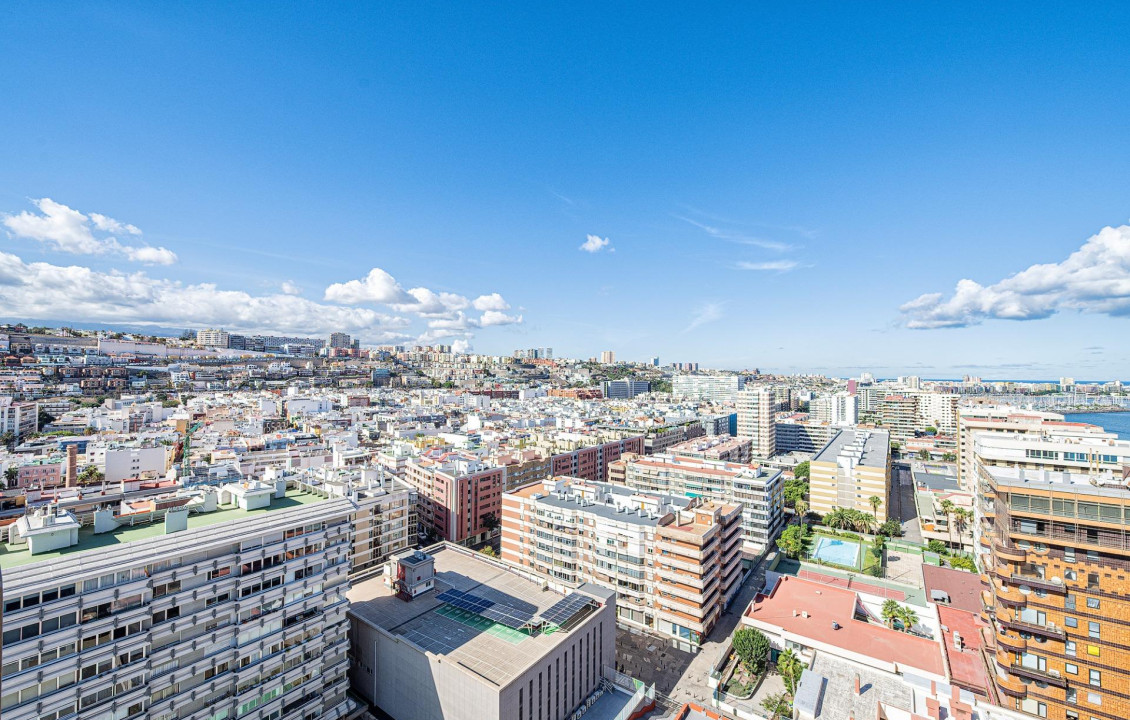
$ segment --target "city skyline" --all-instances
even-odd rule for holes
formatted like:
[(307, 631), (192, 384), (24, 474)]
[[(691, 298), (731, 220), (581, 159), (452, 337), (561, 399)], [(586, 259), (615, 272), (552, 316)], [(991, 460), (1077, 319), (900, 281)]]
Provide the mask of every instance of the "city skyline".
[(610, 348), (621, 358), (783, 372), (1012, 378), (1118, 378), (1130, 357), (1130, 231), (1125, 195), (1111, 179), (1127, 169), (1124, 135), (1126, 60), (1102, 47), (1125, 26), (1124, 18), (1056, 9), (1015, 17), (1006, 9), (887, 9), (881, 21), (815, 8), (806, 15), (745, 8), (703, 17), (671, 8), (647, 17), (614, 10), (397, 9), (332, 15), (303, 7), (279, 10), (264, 24), (248, 10), (95, 5), (49, 18), (30, 5), (10, 10), (22, 33), (7, 42), (28, 66), (0, 80), (0, 88), (19, 111), (0, 120), (5, 163), (0, 173), (0, 299), (7, 319), (318, 335), (345, 330), (368, 344), (421, 341), (501, 355), (522, 347), (551, 346), (562, 356), (590, 357)]

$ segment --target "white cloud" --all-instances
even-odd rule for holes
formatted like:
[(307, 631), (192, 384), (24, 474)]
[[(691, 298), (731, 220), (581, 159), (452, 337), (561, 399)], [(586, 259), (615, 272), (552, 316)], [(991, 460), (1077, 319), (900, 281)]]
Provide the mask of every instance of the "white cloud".
[(705, 324), (717, 321), (723, 317), (723, 311), (724, 303), (712, 302), (708, 302), (700, 306), (697, 310), (691, 322), (683, 331), (684, 333), (689, 332)]
[(94, 224), (94, 226), (100, 230), (111, 233), (126, 233), (134, 235), (141, 235), (142, 231), (134, 225), (122, 223), (112, 218), (96, 213), (90, 213), (90, 218)]
[(457, 339), (452, 344), (452, 351), (455, 353), (468, 353), (473, 351), (473, 347), (469, 341), (465, 339)]
[(602, 238), (597, 235), (588, 234), (586, 241), (578, 248), (583, 251), (590, 253), (597, 253), (606, 248), (611, 251), (609, 238)]
[(787, 272), (793, 270), (799, 266), (798, 262), (791, 260), (779, 260), (775, 261), (760, 262), (740, 261), (736, 263), (736, 269), (752, 271), (766, 271)]
[(444, 292), (437, 293), (427, 288), (420, 287), (410, 289), (408, 293), (410, 302), (390, 304), (392, 308), (398, 312), (407, 312), (417, 314), (423, 317), (450, 317), (457, 311), (467, 308), (471, 303), (467, 298), (457, 294)]
[(488, 310), (482, 314), (479, 321), (482, 327), (498, 326), (516, 324), (521, 324), (523, 321), (523, 315), (508, 315), (502, 312), (492, 310)]
[(1030, 320), (1046, 318), (1062, 310), (1073, 310), (1117, 316), (1130, 316), (1130, 226), (1105, 227), (1061, 263), (1037, 264), (987, 287), (969, 279), (961, 279), (948, 299), (941, 293), (924, 294), (900, 307), (907, 327), (918, 329), (961, 327), (978, 324), (986, 319)]
[(156, 265), (169, 265), (174, 264), (177, 260), (176, 254), (166, 248), (158, 247), (143, 246), (138, 248), (130, 247), (122, 247), (122, 251), (129, 260), (145, 264)]
[(0, 252), (0, 303), (7, 316), (31, 320), (79, 320), (94, 322), (181, 327), (224, 327), (238, 331), (306, 335), (325, 335), (333, 331), (342, 330), (359, 336), (370, 342), (404, 339), (409, 322), (406, 318), (383, 314), (371, 309), (328, 305), (285, 294), (255, 296), (243, 291), (222, 290), (211, 284), (186, 285), (175, 281), (150, 277), (144, 272), (99, 272), (82, 266), (62, 266), (41, 262), (26, 263), (16, 255)]
[(476, 298), (472, 304), (475, 309), (481, 311), (487, 311), (491, 310), (498, 311), (503, 311), (508, 310), (512, 307), (503, 298), (499, 293), (495, 292), (488, 295), (483, 295)]
[(407, 293), (389, 273), (379, 268), (372, 268), (368, 275), (360, 280), (351, 280), (344, 283), (335, 283), (326, 288), (324, 295), (326, 301), (344, 304), (380, 303), (384, 304), (412, 302), (412, 296)]
[(300, 295), (302, 291), (301, 287), (291, 281), (287, 280), (281, 283), (280, 288), (283, 293), (289, 295)]
[[(141, 236), (141, 229), (97, 213), (87, 215), (46, 197), (32, 201), (41, 213), (26, 211), (15, 214), (0, 214), (0, 221), (14, 237), (35, 240), (57, 251), (73, 254), (96, 255), (115, 254), (123, 256), (131, 261), (149, 264), (169, 265), (177, 261), (177, 255), (167, 248), (144, 246), (136, 247), (120, 243), (117, 238), (106, 233), (124, 234)], [(95, 235), (95, 229), (104, 235)]]

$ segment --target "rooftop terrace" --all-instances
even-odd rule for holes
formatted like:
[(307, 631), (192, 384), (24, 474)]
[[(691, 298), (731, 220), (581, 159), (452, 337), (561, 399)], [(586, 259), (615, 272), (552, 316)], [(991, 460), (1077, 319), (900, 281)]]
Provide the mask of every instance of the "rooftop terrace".
[[(111, 548), (121, 545), (166, 535), (164, 520), (160, 520), (132, 526), (124, 526), (110, 532), (95, 534), (92, 526), (84, 526), (79, 531), (79, 540), (77, 544), (63, 549), (31, 555), (26, 544), (12, 546), (0, 543), (0, 570), (4, 571), (21, 566), (67, 558), (93, 550)], [(261, 509), (247, 510), (226, 506), (212, 512), (189, 514), (187, 532), (223, 523), (241, 520), (324, 501), (325, 497), (296, 490), (288, 491), (285, 498), (273, 500), (270, 506)]]

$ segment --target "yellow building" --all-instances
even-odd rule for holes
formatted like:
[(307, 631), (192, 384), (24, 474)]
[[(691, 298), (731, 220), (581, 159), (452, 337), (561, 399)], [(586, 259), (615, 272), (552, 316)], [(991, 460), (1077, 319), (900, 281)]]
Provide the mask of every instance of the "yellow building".
[[(887, 520), (887, 503), (890, 478), (890, 434), (884, 430), (843, 430), (834, 435), (829, 442), (810, 462), (809, 495), (810, 493), (810, 511), (824, 515), (839, 507), (874, 513), (878, 524)], [(877, 508), (872, 508), (871, 497), (877, 497), (882, 501)]]

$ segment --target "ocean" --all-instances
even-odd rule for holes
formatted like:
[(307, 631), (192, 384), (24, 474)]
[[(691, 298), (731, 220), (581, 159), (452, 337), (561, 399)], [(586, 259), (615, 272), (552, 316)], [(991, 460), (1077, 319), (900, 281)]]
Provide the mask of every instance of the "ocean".
[(1109, 432), (1115, 432), (1120, 439), (1130, 439), (1130, 412), (1112, 412), (1110, 413), (1065, 413), (1064, 416), (1067, 421), (1088, 423), (1100, 426)]

